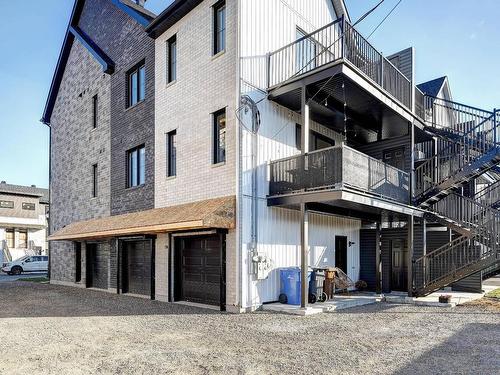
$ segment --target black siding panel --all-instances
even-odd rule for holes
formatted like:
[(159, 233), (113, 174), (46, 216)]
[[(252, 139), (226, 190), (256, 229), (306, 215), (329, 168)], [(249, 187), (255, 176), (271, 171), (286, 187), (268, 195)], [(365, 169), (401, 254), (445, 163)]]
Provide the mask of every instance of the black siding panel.
[(377, 159), (382, 160), (384, 151), (404, 147), (405, 161), (405, 166), (404, 170), (408, 173), (411, 169), (411, 138), (407, 135), (405, 136), (395, 137), (388, 139), (376, 142), (368, 143), (368, 144), (356, 147), (360, 151), (364, 153)]
[(376, 288), (376, 229), (361, 229), (360, 232), (360, 279), (365, 281), (368, 285), (368, 289), (374, 291)]
[(452, 290), (456, 291), (473, 292), (481, 292), (482, 288), (482, 272), (477, 272), (479, 273), (474, 274), (452, 284), (451, 283)]

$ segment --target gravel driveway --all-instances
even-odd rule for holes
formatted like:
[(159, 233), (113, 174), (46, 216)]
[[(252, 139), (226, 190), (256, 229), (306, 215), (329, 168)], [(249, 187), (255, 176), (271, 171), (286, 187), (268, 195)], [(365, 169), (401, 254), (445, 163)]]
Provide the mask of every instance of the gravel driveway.
[(1, 308), (0, 313), (0, 373), (24, 373), (81, 374), (95, 373), (230, 374), (440, 374), (500, 374), (500, 314), (475, 307), (431, 308), (385, 304), (369, 305), (337, 313), (300, 317), (266, 313), (234, 315), (88, 290), (23, 282), (13, 282), (0, 285)]

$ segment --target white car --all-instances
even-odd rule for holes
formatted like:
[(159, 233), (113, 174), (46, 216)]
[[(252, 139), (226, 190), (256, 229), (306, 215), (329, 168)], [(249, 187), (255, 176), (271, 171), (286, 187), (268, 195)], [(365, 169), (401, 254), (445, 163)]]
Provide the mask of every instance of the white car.
[(10, 275), (19, 275), (23, 272), (39, 272), (48, 271), (48, 256), (25, 256), (11, 262), (4, 264), (1, 270), (6, 273)]

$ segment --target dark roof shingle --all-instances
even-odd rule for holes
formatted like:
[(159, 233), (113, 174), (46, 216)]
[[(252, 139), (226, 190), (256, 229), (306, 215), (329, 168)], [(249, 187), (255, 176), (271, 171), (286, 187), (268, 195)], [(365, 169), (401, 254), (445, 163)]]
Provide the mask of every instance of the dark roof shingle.
[(438, 78), (437, 78), (433, 80), (419, 84), (419, 85), (416, 86), (425, 94), (431, 96), (437, 96), (447, 78), (446, 76)]

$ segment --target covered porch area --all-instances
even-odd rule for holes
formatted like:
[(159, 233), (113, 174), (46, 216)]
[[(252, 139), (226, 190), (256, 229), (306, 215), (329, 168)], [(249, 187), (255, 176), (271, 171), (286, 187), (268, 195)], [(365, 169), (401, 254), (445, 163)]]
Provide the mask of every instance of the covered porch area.
[[(417, 255), (421, 251), (420, 233), (414, 234), (415, 221), (422, 221), (424, 212), (408, 205), (400, 204), (351, 190), (339, 190), (320, 193), (316, 196), (305, 194), (295, 194), (281, 200), (269, 198), (268, 204), (300, 212), (300, 240), (298, 248), (300, 256), (296, 266), (300, 266), (300, 305), (291, 306), (278, 304), (264, 305), (262, 309), (293, 310), (295, 314), (296, 308), (305, 311), (328, 311), (363, 304), (367, 301), (376, 302), (376, 297), (388, 288), (394, 290), (402, 290), (411, 295), (412, 291), (412, 281), (411, 266), (415, 251)], [(335, 266), (350, 274), (350, 266), (347, 260), (353, 249), (357, 249), (359, 262), (359, 271), (351, 281), (353, 285), (359, 280), (366, 282), (366, 288), (373, 292), (366, 295), (341, 296), (335, 295), (333, 299), (325, 304), (309, 304), (309, 290), (308, 273), (316, 264), (310, 262), (315, 258), (315, 247), (319, 240), (316, 236), (316, 230), (310, 230), (311, 218), (319, 215), (324, 215), (358, 220), (361, 225), (357, 239), (342, 242), (342, 236), (337, 236), (336, 229), (332, 228), (328, 235), (326, 231), (322, 236), (335, 236), (333, 251)]]

